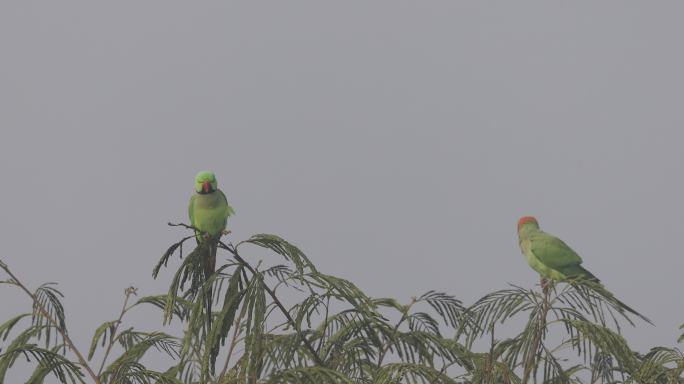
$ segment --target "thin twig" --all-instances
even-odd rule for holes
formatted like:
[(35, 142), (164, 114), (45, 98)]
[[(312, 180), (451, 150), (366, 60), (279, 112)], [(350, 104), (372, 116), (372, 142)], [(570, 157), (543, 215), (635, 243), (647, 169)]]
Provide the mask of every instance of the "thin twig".
[(330, 296), (327, 296), (326, 304), (325, 307), (326, 309), (325, 313), (325, 317), (323, 325), (323, 330), (321, 331), (321, 335), (318, 346), (316, 350), (317, 353), (319, 353), (324, 341), (326, 332), (328, 327), (329, 315)]
[[(392, 338), (396, 337), (396, 335), (400, 326), (408, 317), (408, 313), (413, 305), (417, 302), (417, 298), (413, 297), (410, 303), (406, 306), (405, 306), (400, 320), (394, 327), (392, 333)], [(378, 359), (377, 367), (381, 368), (384, 358), (392, 343), (390, 340), (386, 339), (386, 344), (383, 346)]]
[(527, 384), (528, 381), (532, 372), (532, 368), (538, 364), (537, 355), (541, 345), (542, 340), (542, 336), (547, 325), (546, 323), (546, 319), (549, 309), (549, 300), (551, 291), (553, 288), (553, 280), (546, 280), (545, 284), (543, 279), (542, 283), (543, 299), (542, 307), (539, 319), (538, 327), (534, 335), (532, 343), (532, 348), (527, 356), (527, 361), (525, 361), (522, 383)]
[(34, 294), (27, 289), (16, 276), (12, 273), (7, 265), (1, 262), (0, 261), (0, 266), (14, 281), (32, 300), (34, 304), (45, 318), (55, 327), (71, 350), (72, 350), (77, 357), (80, 363), (86, 370), (96, 384), (100, 384), (100, 380), (88, 364), (81, 353), (76, 347), (68, 335), (66, 329), (62, 329), (59, 324), (36, 298)]
[[(290, 314), (274, 293), (275, 292), (264, 283), (264, 288), (269, 294), (274, 302), (289, 322), (297, 332), (300, 337), (311, 354), (317, 366), (325, 366), (324, 362), (322, 361), (309, 341), (303, 334), (301, 330)], [(255, 269), (242, 258), (234, 248), (227, 245), (219, 240), (219, 245), (233, 254), (234, 258), (248, 269), (249, 269), (252, 274), (256, 275), (257, 273)]]
[(237, 344), (239, 335), (238, 333), (242, 319), (246, 312), (246, 308), (247, 307), (243, 306), (238, 318), (234, 323), (234, 330), (232, 338), (224, 365), (219, 377), (218, 381), (221, 382), (226, 374), (231, 357), (234, 349)]
[(100, 377), (102, 373), (104, 366), (109, 354), (111, 351), (115, 341), (115, 337), (120, 324), (125, 313), (131, 308), (126, 306), (131, 295), (137, 295), (137, 289), (133, 286), (126, 288), (125, 293), (125, 298), (120, 315), (116, 322), (115, 326), (110, 336), (110, 341), (103, 358), (100, 367), (98, 371), (98, 377)]
[(183, 227), (187, 229), (191, 229), (197, 231), (199, 231), (196, 227), (182, 223), (174, 223), (168, 222), (167, 225), (177, 227)]

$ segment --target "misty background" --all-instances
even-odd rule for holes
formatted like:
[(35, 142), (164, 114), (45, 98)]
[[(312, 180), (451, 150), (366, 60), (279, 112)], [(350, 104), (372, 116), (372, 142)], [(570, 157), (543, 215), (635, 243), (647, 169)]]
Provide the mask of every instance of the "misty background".
[[(171, 270), (152, 281), (151, 269), (167, 247), (186, 233), (165, 223), (187, 221), (187, 205), (197, 170), (212, 169), (237, 214), (228, 222), (233, 242), (257, 233), (277, 233), (300, 247), (323, 272), (348, 278), (373, 297), (393, 296), (403, 303), (431, 289), (452, 293), (468, 305), (487, 293), (514, 284), (532, 288), (539, 280), (518, 250), (516, 224), (521, 215), (536, 215), (543, 229), (562, 238), (583, 257), (585, 266), (622, 300), (652, 319), (656, 325), (622, 329), (633, 348), (644, 351), (654, 345), (675, 346), (678, 325), (684, 322), (682, 238), (684, 234), (684, 152), (683, 2), (449, 2), (443, 1), (325, 2), (45, 1), (5, 1), (0, 4), (0, 200), (1, 258), (31, 289), (46, 281), (57, 281), (65, 297), (68, 327), (79, 348), (86, 349), (97, 325), (117, 317), (127, 285), (137, 286), (141, 296), (167, 292)], [(30, 309), (30, 302), (19, 290), (4, 286), (0, 288), (0, 321)], [(129, 324), (150, 331), (162, 323), (159, 311), (139, 310), (128, 314)]]

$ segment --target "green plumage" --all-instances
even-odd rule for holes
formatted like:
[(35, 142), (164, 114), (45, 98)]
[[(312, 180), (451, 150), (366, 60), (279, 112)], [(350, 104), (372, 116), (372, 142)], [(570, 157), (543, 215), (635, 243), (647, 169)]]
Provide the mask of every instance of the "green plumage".
[(560, 239), (541, 230), (535, 220), (522, 223), (519, 227), (519, 242), (522, 253), (526, 257), (528, 264), (544, 278), (556, 280), (562, 280), (570, 278), (582, 278), (599, 281), (594, 275), (581, 266), (582, 260), (579, 255)]
[[(221, 190), (217, 189), (214, 192), (205, 194), (195, 194), (191, 197), (189, 207), (189, 215), (192, 226), (196, 228), (204, 234), (214, 237), (220, 235), (227, 225), (227, 220), (234, 212), (228, 203), (227, 199)], [(198, 241), (202, 240), (202, 236), (198, 236)]]
[[(215, 269), (217, 246), (218, 241), (226, 228), (227, 220), (234, 212), (223, 192), (217, 188), (216, 176), (210, 171), (204, 171), (197, 174), (195, 180), (195, 193), (190, 199), (188, 211), (191, 224), (196, 230), (196, 237), (200, 253), (199, 257), (201, 262), (205, 282), (214, 273)], [(207, 301), (207, 312), (210, 319), (211, 316), (211, 293), (209, 291)]]
[(607, 290), (593, 274), (581, 266), (582, 260), (579, 255), (560, 239), (541, 230), (535, 217), (527, 216), (520, 219), (518, 226), (519, 244), (522, 252), (530, 266), (542, 276), (542, 287), (545, 291), (548, 287), (544, 279), (559, 281), (569, 279), (583, 279), (593, 282), (591, 289), (617, 305), (620, 311), (627, 311), (641, 318), (647, 322), (652, 323), (649, 319), (640, 314), (616, 298), (611, 292)]

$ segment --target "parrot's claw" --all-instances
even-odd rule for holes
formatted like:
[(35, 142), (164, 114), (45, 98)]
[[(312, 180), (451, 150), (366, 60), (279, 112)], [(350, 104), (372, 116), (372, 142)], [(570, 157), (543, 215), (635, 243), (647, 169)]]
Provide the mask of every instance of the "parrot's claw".
[(229, 235), (231, 232), (231, 230), (223, 230), (222, 233), (222, 235)]
[(542, 277), (540, 279), (540, 283), (542, 290), (546, 291), (547, 287), (548, 287), (550, 282), (546, 278)]

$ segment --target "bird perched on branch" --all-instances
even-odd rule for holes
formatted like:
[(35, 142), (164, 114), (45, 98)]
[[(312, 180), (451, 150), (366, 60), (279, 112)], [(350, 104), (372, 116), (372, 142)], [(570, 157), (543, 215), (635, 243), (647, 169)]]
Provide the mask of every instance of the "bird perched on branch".
[(536, 219), (530, 216), (526, 216), (519, 219), (518, 226), (519, 244), (522, 252), (530, 266), (540, 274), (542, 288), (546, 292), (550, 286), (548, 280), (557, 281), (571, 279), (585, 280), (594, 283), (592, 289), (615, 304), (622, 311), (627, 311), (652, 324), (650, 320), (637, 312), (619, 300), (601, 284), (599, 279), (586, 269), (581, 266), (582, 260), (579, 255), (560, 239), (541, 230)]
[[(195, 229), (198, 247), (201, 253), (199, 257), (204, 274), (204, 282), (214, 273), (215, 269), (217, 245), (221, 236), (230, 232), (226, 230), (227, 220), (234, 212), (223, 192), (218, 187), (217, 181), (214, 173), (210, 171), (200, 171), (195, 178), (195, 192), (192, 196), (189, 203), (189, 216), (191, 224)], [(207, 301), (207, 317), (211, 319), (211, 291), (209, 289)]]
[(581, 266), (582, 260), (580, 256), (565, 243), (560, 239), (541, 230), (537, 221), (534, 217), (526, 216), (519, 219), (518, 226), (519, 244), (522, 252), (530, 266), (542, 276), (542, 287), (546, 284), (545, 279), (560, 280), (572, 278), (582, 278), (599, 282), (599, 280), (590, 272)]

